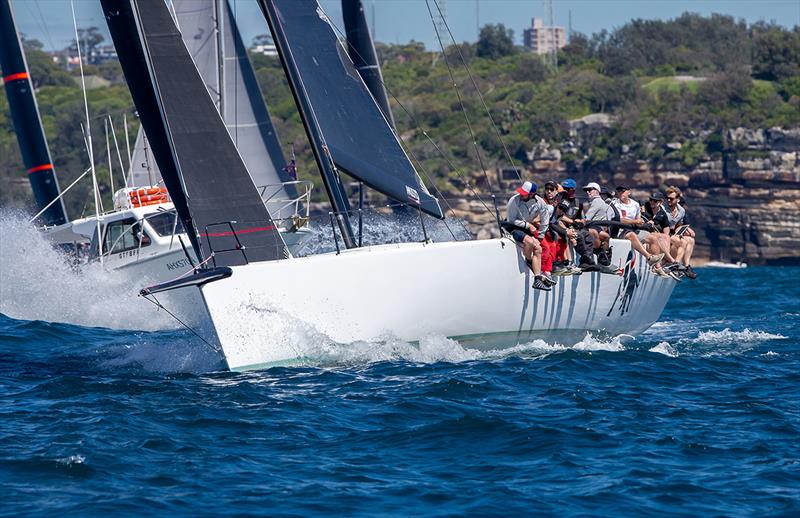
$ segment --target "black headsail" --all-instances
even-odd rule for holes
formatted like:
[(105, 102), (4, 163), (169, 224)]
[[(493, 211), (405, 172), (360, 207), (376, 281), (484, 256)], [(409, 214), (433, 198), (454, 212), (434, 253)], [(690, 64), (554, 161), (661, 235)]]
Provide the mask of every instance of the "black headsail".
[(288, 73), (295, 96), (301, 106), (306, 103), (311, 110), (301, 110), (307, 130), (316, 124), (322, 134), (328, 155), (339, 168), (373, 188), (399, 201), (407, 203), (441, 219), (443, 214), (438, 202), (423, 185), (392, 129), (368, 90), (343, 46), (339, 42), (334, 29), (316, 0), (259, 0)]
[(101, 0), (105, 17), (135, 104), (166, 186), (199, 257), (206, 260), (214, 252), (214, 263), (219, 266), (236, 266), (247, 262), (272, 260), (287, 257), (286, 247), (259, 196), (243, 162), (184, 44), (164, 0)]
[(380, 67), (372, 38), (369, 31), (362, 0), (342, 0), (342, 10), (348, 47), (348, 52), (352, 61), (383, 114), (393, 128), (395, 127), (390, 105), (384, 85)]
[[(31, 80), (9, 0), (0, 0), (0, 64), (14, 127), (22, 156), (39, 210), (43, 209), (60, 195), (60, 191), (41, 121)], [(41, 217), (42, 222), (47, 225), (59, 225), (68, 222), (62, 199), (51, 204)]]

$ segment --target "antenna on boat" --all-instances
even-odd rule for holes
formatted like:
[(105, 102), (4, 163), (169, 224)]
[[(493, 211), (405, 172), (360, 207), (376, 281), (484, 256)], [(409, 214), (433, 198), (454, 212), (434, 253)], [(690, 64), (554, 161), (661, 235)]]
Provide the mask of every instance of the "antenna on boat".
[(147, 172), (149, 185), (154, 185), (154, 180), (151, 167), (149, 153), (148, 142), (146, 133), (142, 131), (142, 136), (143, 148), (145, 159), (145, 164)]
[(109, 114), (108, 118), (111, 128), (111, 133), (113, 138), (118, 161), (119, 162), (123, 180), (125, 188), (128, 188), (128, 184), (127, 177), (125, 173), (125, 166), (123, 162), (114, 126), (113, 121)]
[(83, 60), (80, 49), (80, 43), (74, 6), (74, 0), (71, 0), (70, 3), (77, 49), (81, 80), (86, 120), (85, 135), (87, 150), (89, 156), (91, 173), (93, 181), (93, 185), (95, 208), (96, 225), (98, 240), (98, 256), (101, 264), (103, 263), (101, 227), (100, 218), (100, 208), (99, 191), (96, 173), (91, 136), (91, 130), (88, 103), (83, 65)]
[[(125, 137), (126, 147), (128, 162), (128, 172), (132, 175), (132, 158), (130, 146), (130, 142), (128, 129), (127, 118), (127, 114), (123, 112), (123, 122)], [(126, 187), (128, 183), (126, 179)], [(131, 184), (132, 182), (132, 176), (131, 177)]]
[(109, 178), (112, 196), (115, 191), (114, 187), (112, 157), (109, 136), (108, 124), (109, 126), (108, 118), (104, 119), (105, 138), (106, 140), (107, 154), (109, 173)]

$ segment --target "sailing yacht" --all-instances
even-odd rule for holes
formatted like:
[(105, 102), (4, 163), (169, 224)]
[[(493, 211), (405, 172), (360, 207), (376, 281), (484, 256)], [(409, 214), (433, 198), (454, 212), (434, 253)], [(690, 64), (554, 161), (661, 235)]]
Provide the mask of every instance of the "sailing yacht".
[(565, 278), (549, 293), (533, 290), (531, 273), (514, 241), (508, 238), (433, 243), (429, 240), (360, 248), (352, 238), (340, 175), (346, 174), (421, 213), (438, 218), (445, 216), (436, 198), (426, 189), (391, 127), (316, 0), (258, 0), (271, 31), (332, 205), (332, 223), (340, 230), (347, 250), (294, 258), (262, 203), (243, 163), (162, 0), (100, 0), (129, 86), (146, 132), (154, 137), (154, 154), (195, 253), (205, 264), (192, 276), (144, 289), (143, 296), (171, 290), (199, 290), (217, 341), (231, 370), (268, 367), (298, 360), (297, 347), (269, 331), (278, 312), (296, 319), (339, 343), (368, 342), (396, 339), (414, 342), (429, 336), (452, 337), (471, 347), (501, 349), (539, 338), (562, 341), (581, 339), (586, 332), (637, 335), (657, 321), (676, 283), (652, 275), (644, 259), (624, 240), (614, 240), (612, 261), (620, 268), (620, 276), (591, 273)]
[[(141, 286), (154, 282), (163, 282), (191, 270), (193, 259), (183, 246), (188, 240), (167, 190), (163, 187), (158, 167), (150, 155), (148, 140), (143, 130), (139, 131), (124, 181), (125, 187), (113, 194), (113, 209), (70, 221), (67, 217), (40, 118), (24, 55), (9, 0), (0, 0), (0, 20), (3, 40), (0, 53), (7, 93), (20, 146), (40, 213), (43, 235), (48, 241), (75, 256), (77, 261), (101, 261), (106, 269), (122, 271)], [(295, 253), (303, 248), (312, 234), (308, 224), (308, 212), (311, 183), (294, 180), (289, 174), (283, 154), (230, 7), (226, 0), (172, 0), (174, 21), (183, 28), (182, 37), (219, 111), (223, 114), (226, 126), (245, 160), (250, 175), (258, 188), (263, 202), (276, 222), (289, 248)], [(197, 295), (195, 303), (189, 304), (195, 322), (205, 317)]]

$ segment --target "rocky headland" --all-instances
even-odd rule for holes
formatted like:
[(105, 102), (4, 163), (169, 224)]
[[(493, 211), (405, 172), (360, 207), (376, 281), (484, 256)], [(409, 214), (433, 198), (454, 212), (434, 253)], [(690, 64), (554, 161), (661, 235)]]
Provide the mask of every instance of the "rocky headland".
[[(625, 183), (633, 187), (634, 198), (644, 201), (652, 191), (675, 185), (682, 190), (688, 215), (698, 235), (696, 255), (698, 262), (712, 260), (733, 261), (742, 260), (756, 264), (800, 263), (800, 128), (786, 129), (776, 127), (765, 129), (732, 128), (725, 133), (719, 154), (701, 156), (689, 167), (679, 157), (680, 149), (693, 144), (692, 139), (665, 144), (664, 156), (656, 162), (636, 159), (622, 155), (620, 159), (598, 166), (588, 165), (588, 155), (575, 161), (576, 154), (581, 157), (580, 128), (576, 128), (572, 140), (556, 143), (542, 142), (529, 153), (530, 160), (521, 170), (521, 175), (542, 185), (549, 179), (575, 178), (580, 184), (594, 180), (613, 191), (614, 186)], [(451, 194), (455, 215), (468, 221), (475, 235), (480, 238), (499, 235), (495, 220), (474, 197), (469, 188)], [(494, 193), (502, 210), (506, 199), (519, 183), (515, 171), (509, 168), (491, 170), (488, 180), (480, 171), (471, 175), (479, 195), (487, 197)], [(604, 118), (589, 120), (588, 125), (604, 124)], [(705, 141), (709, 135), (697, 134), (693, 140)]]

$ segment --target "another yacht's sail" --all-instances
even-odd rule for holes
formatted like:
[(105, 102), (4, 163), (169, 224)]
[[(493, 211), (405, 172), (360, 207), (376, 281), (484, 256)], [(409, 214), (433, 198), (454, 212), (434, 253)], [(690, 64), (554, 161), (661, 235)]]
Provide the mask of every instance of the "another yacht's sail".
[[(0, 0), (0, 65), (14, 127), (23, 160), (38, 208), (42, 210), (60, 196), (60, 190), (41, 121), (31, 80), (9, 0)], [(62, 199), (53, 203), (41, 216), (42, 222), (47, 225), (59, 225), (68, 222)]]
[(217, 266), (231, 266), (286, 257), (286, 248), (263, 203), (185, 46), (164, 0), (101, 0), (105, 17), (138, 112), (166, 186), (199, 257), (205, 260), (211, 258)]
[(342, 0), (342, 10), (349, 55), (360, 75), (382, 112), (393, 128), (395, 127), (394, 120), (384, 85), (380, 67), (372, 38), (367, 23), (362, 0)]
[[(230, 133), (256, 185), (260, 187), (268, 185), (272, 186), (293, 180), (285, 169), (286, 162), (266, 105), (228, 0), (173, 0), (174, 11), (185, 43), (220, 110)], [(296, 189), (289, 185), (283, 198), (296, 197)], [(273, 193), (277, 190), (270, 187), (269, 192)], [(217, 27), (221, 33), (221, 38), (217, 34)]]
[(259, 0), (284, 61), (291, 62), (298, 73), (301, 86), (294, 95), (304, 96), (313, 111), (311, 115), (324, 136), (326, 152), (338, 167), (373, 188), (397, 200), (419, 207), (429, 214), (442, 218), (443, 214), (438, 202), (424, 186), (386, 119), (365, 85), (325, 14), (316, 0)]
[(152, 152), (148, 141), (144, 132), (140, 126), (132, 151), (128, 185), (137, 187), (155, 185), (162, 183), (161, 175), (157, 165), (153, 159)]

